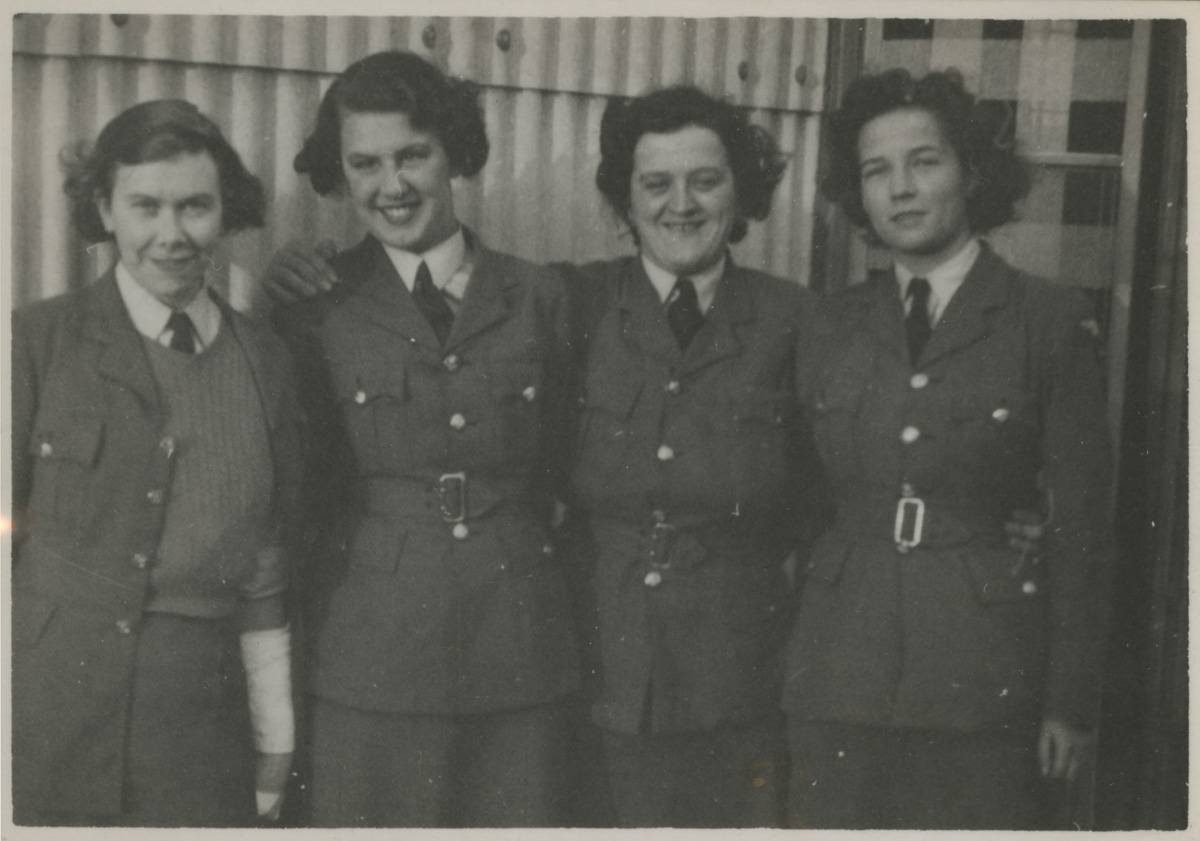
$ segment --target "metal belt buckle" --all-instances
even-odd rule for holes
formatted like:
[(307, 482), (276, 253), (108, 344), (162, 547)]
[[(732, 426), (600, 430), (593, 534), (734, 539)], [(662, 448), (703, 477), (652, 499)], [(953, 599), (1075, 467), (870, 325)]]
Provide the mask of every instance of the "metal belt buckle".
[[(895, 519), (894, 536), (895, 541), (900, 551), (905, 552), (921, 543), (925, 510), (925, 505), (922, 499), (914, 497), (907, 497), (899, 500)], [(909, 515), (909, 509), (912, 509), (912, 523), (911, 538), (905, 538), (905, 525)]]
[(443, 474), (438, 481), (438, 492), (442, 517), (445, 522), (453, 524), (462, 523), (466, 518), (466, 473), (460, 472)]

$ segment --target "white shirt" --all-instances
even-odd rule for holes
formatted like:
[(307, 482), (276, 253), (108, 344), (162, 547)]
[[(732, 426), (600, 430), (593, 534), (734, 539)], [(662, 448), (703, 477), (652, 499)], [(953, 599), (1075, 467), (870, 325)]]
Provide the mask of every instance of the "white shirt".
[[(140, 334), (165, 346), (169, 347), (174, 331), (167, 329), (166, 324), (173, 311), (138, 283), (122, 262), (118, 261), (115, 270), (117, 285), (127, 311), (135, 327)], [(210, 347), (220, 331), (222, 319), (220, 309), (204, 288), (204, 286), (182, 310), (192, 320), (198, 352)]]
[[(941, 264), (923, 275), (930, 285), (931, 291), (928, 305), (932, 324), (936, 325), (944, 313), (951, 299), (961, 285), (981, 252), (981, 245), (977, 239), (971, 238), (961, 250)], [(915, 274), (897, 261), (894, 266), (900, 294), (907, 315), (911, 307), (911, 299), (907, 298), (908, 286)]]
[(426, 262), (434, 285), (446, 297), (453, 311), (457, 311), (463, 300), (473, 267), (468, 259), (466, 243), (461, 225), (453, 235), (425, 252), (419, 254), (395, 248), (384, 244), (384, 249), (410, 293), (414, 288), (417, 272), (421, 262)]
[[(696, 290), (699, 306), (702, 313), (706, 314), (715, 298), (717, 286), (724, 272), (726, 258), (724, 254), (715, 265), (699, 273), (686, 275), (692, 282)], [(675, 287), (678, 277), (662, 268), (642, 255), (641, 260), (646, 273), (663, 304), (667, 303)]]

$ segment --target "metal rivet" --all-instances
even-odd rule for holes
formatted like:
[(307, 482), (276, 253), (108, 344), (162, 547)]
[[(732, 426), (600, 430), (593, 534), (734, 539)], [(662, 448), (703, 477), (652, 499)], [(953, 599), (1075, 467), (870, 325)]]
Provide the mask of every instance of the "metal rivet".
[(794, 77), (796, 82), (801, 85), (805, 84), (807, 76), (807, 70), (806, 65), (802, 64), (798, 65), (794, 73)]
[(507, 29), (500, 29), (496, 36), (496, 43), (499, 49), (503, 51), (508, 51), (512, 45), (512, 37), (511, 32)]
[(113, 24), (118, 27), (124, 27), (129, 21), (131, 15), (123, 14), (114, 14), (109, 16)]
[(750, 72), (750, 66), (747, 60), (742, 60), (737, 67), (737, 73), (740, 80), (745, 81), (749, 78)]
[(422, 33), (422, 42), (427, 49), (433, 49), (437, 42), (437, 29), (433, 24), (429, 24), (424, 29)]

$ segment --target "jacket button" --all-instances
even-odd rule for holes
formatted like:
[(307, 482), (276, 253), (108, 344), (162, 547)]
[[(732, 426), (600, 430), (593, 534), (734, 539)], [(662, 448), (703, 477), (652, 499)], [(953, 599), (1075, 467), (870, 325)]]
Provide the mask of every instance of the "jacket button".
[(1022, 589), (1025, 594), (1032, 595), (1036, 593), (1038, 589), (1037, 584), (1033, 581), (1027, 581), (1023, 583)]
[(176, 451), (176, 440), (170, 436), (166, 436), (160, 442), (160, 447), (165, 453), (168, 458), (172, 457)]
[(456, 372), (460, 366), (459, 358), (454, 354), (450, 354), (443, 359), (442, 363), (444, 368), (449, 372)]
[(525, 388), (522, 392), (522, 397), (528, 402), (534, 401), (536, 397), (536, 388), (532, 385)]
[(458, 540), (465, 540), (469, 535), (469, 527), (464, 523), (456, 523), (452, 529), (452, 536)]
[(354, 402), (360, 405), (365, 404), (367, 397), (366, 393), (362, 390), (358, 390), (354, 395)]
[(992, 416), (997, 422), (1006, 422), (1010, 415), (1009, 409), (1001, 407), (993, 411)]
[(152, 489), (147, 492), (147, 500), (152, 504), (157, 505), (162, 503), (165, 495), (161, 489)]
[(52, 456), (53, 452), (53, 447), (51, 443), (43, 441), (39, 447), (39, 454), (44, 457)]
[(911, 498), (916, 496), (915, 486), (910, 483), (906, 482), (901, 485), (901, 496), (905, 498)]
[(649, 587), (656, 587), (660, 585), (662, 581), (662, 574), (656, 570), (652, 570), (645, 575), (644, 584)]
[(652, 518), (655, 523), (662, 524), (666, 522), (667, 518), (665, 511), (656, 509), (652, 513)]
[(133, 629), (132, 624), (130, 621), (124, 619), (116, 621), (115, 625), (118, 632), (122, 635), (130, 635)]
[(913, 389), (921, 389), (926, 387), (929, 383), (929, 377), (924, 373), (915, 373), (910, 380), (910, 384)]
[(921, 435), (920, 430), (914, 426), (908, 426), (902, 430), (900, 438), (905, 444), (910, 444), (916, 441)]
[(554, 547), (550, 543), (544, 544), (542, 550), (544, 555), (552, 555), (554, 551)]
[(451, 416), (449, 423), (451, 427), (456, 430), (461, 430), (465, 428), (466, 424), (466, 418), (460, 413), (456, 413)]
[(657, 458), (661, 461), (665, 462), (670, 461), (675, 458), (675, 452), (669, 445), (663, 444), (657, 449)]
[(666, 385), (665, 389), (669, 394), (678, 395), (681, 390), (681, 383), (677, 380), (671, 380)]
[(133, 567), (140, 570), (146, 569), (149, 564), (149, 559), (147, 555), (143, 553), (137, 553), (133, 555), (131, 562)]

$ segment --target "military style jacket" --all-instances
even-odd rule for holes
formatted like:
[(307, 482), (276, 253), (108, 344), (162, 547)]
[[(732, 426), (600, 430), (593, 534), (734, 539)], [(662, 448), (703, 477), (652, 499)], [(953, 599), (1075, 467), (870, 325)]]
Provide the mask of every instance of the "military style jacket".
[[(968, 730), (995, 726), (1030, 725), (1051, 716), (1085, 727), (1095, 720), (1113, 546), (1109, 523), (1110, 461), (1101, 375), (1094, 347), (1096, 327), (1081, 297), (1010, 268), (986, 246), (944, 313), (919, 361), (909, 364), (897, 281), (889, 271), (831, 297), (824, 306), (813, 361), (817, 445), (832, 484), (836, 523), (815, 545), (788, 662), (785, 709), (800, 718), (872, 724)], [(1024, 557), (1008, 547), (1002, 527), (1018, 507), (1045, 511), (1050, 520), (1044, 557)]]
[(443, 348), (378, 241), (370, 236), (332, 262), (342, 282), (335, 291), (280, 311), (276, 324), (296, 355), (302, 401), (311, 430), (310, 463), (316, 482), (306, 500), (313, 550), (305, 569), (310, 639), (316, 639), (312, 686), (318, 695), (361, 710), (450, 715), (518, 708), (555, 699), (578, 686), (578, 654), (565, 586), (549, 530), (549, 512), (561, 459), (557, 441), (566, 424), (556, 423), (565, 368), (565, 306), (561, 279), (551, 271), (488, 249), (468, 236), (474, 267), (466, 295)]
[(794, 548), (803, 514), (797, 486), (807, 481), (797, 384), (798, 345), (808, 328), (809, 300), (800, 286), (728, 263), (703, 327), (683, 353), (665, 319), (665, 310), (637, 257), (574, 268), (570, 282), (573, 299), (585, 298), (594, 312), (585, 338), (579, 427), (572, 482), (576, 502), (585, 510), (595, 549), (592, 584), (596, 605), (600, 684), (593, 717), (601, 727), (618, 732), (687, 732), (765, 719), (776, 711), (779, 691), (779, 657), (792, 597), (782, 565)]
[[(119, 813), (124, 779), (126, 735), (139, 628), (149, 593), (150, 573), (162, 533), (176, 443), (163, 432), (167, 417), (148, 358), (110, 270), (100, 281), (69, 294), (33, 304), (13, 313), (13, 504), (17, 522), (12, 599), (14, 800), (19, 807), (96, 814)], [(288, 353), (270, 330), (248, 320), (217, 300), (257, 384), (268, 429), (275, 476), (273, 523), (284, 533), (294, 520), (300, 479), (298, 416)], [(277, 534), (231, 535), (239, 549), (225, 554), (223, 574), (233, 587), (255, 574), (255, 547), (275, 552)], [(243, 627), (272, 627), (282, 621), (283, 596), (275, 595), (241, 604)]]

